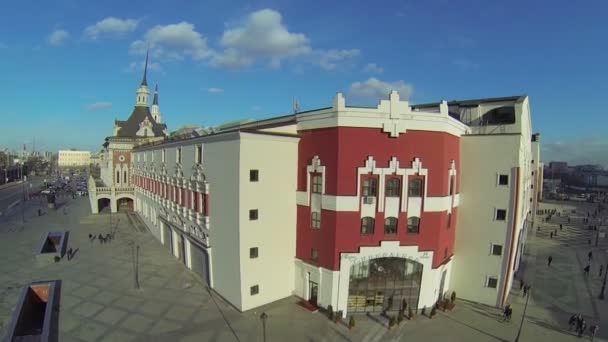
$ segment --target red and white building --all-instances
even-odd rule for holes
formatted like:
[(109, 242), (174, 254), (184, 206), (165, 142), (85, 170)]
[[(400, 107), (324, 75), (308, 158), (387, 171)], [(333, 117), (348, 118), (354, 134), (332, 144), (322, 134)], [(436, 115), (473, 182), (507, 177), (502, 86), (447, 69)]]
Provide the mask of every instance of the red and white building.
[(138, 146), (132, 150), (131, 184), (135, 187), (135, 208), (155, 236), (187, 267), (199, 274), (209, 286), (240, 310), (248, 310), (293, 295), (343, 313), (398, 310), (403, 300), (415, 308), (429, 307), (453, 289), (463, 298), (498, 306), (503, 305), (525, 244), (525, 233), (535, 211), (534, 172), (538, 172), (538, 143), (533, 151), (529, 101), (526, 96), (414, 105), (400, 99), (394, 91), (375, 108), (347, 106), (344, 96), (338, 92), (331, 107), (227, 127), (206, 136)]

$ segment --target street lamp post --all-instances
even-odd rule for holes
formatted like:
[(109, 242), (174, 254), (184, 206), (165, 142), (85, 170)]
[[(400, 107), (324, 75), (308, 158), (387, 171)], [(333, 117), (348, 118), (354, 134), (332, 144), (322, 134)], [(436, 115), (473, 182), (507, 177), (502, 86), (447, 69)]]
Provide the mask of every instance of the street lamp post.
[(605, 294), (606, 280), (607, 282), (608, 268), (608, 264), (607, 267), (605, 274), (604, 272), (604, 276), (601, 291), (599, 297), (600, 300), (603, 300), (605, 297), (604, 292)]
[(263, 331), (263, 341), (266, 342), (266, 321), (268, 317), (268, 316), (264, 311), (260, 316), (261, 321), (262, 319)]
[(527, 293), (525, 306), (524, 309), (518, 332), (516, 337), (515, 342), (518, 342), (519, 340), (523, 325), (527, 308), (530, 295), (531, 291), (531, 289), (529, 289)]

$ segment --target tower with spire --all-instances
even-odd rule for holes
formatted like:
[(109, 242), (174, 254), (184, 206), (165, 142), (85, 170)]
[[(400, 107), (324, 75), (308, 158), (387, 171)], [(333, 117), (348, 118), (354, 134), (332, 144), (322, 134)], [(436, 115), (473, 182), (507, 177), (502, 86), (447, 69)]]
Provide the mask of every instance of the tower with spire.
[(141, 83), (137, 90), (136, 103), (132, 113), (127, 120), (123, 121), (119, 120), (115, 120), (114, 129), (114, 136), (123, 138), (127, 137), (139, 139), (142, 138), (161, 138), (167, 136), (167, 128), (165, 124), (161, 123), (161, 115), (158, 100), (158, 85), (156, 85), (153, 101), (153, 104), (150, 109), (149, 98), (150, 92), (147, 81), (147, 67), (149, 60), (149, 52), (146, 52), (146, 56), (143, 77)]
[(147, 50), (144, 71), (143, 78), (141, 83), (137, 91), (136, 106), (143, 106), (148, 107), (149, 105), (149, 97), (150, 93), (149, 89), (147, 85), (147, 72), (148, 56), (148, 52)]
[(161, 122), (161, 115), (159, 107), (158, 98), (158, 84), (156, 84), (154, 93), (153, 102), (151, 109), (151, 112), (152, 116), (156, 122), (160, 124)]

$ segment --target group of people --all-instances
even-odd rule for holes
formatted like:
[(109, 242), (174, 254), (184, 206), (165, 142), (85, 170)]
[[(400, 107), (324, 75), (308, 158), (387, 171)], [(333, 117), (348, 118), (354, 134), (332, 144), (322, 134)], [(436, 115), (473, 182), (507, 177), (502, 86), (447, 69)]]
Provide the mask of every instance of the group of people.
[[(585, 320), (581, 314), (574, 314), (569, 320), (569, 331), (575, 330), (578, 335), (578, 337), (582, 337), (584, 333), (587, 328), (587, 324)], [(592, 342), (599, 329), (599, 327), (596, 323), (589, 328), (589, 335)]]
[(101, 245), (102, 244), (108, 242), (112, 242), (110, 241), (114, 239), (114, 231), (113, 233), (109, 233), (104, 236), (101, 234), (100, 234), (97, 236), (93, 234), (89, 234), (89, 239), (91, 243), (97, 238)]

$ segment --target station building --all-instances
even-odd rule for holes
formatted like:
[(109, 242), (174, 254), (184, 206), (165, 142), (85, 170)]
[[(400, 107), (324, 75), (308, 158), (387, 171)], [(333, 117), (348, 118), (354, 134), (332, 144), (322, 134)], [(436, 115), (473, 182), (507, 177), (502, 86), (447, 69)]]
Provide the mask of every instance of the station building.
[(398, 310), (402, 299), (415, 308), (431, 307), (438, 299), (456, 290), (458, 297), (496, 306), (504, 305), (525, 248), (526, 235), (533, 225), (538, 196), (539, 149), (539, 135), (532, 134), (529, 97), (521, 96), (412, 105), (393, 91), (374, 108), (347, 106), (344, 96), (338, 92), (330, 107), (225, 127), (203, 136), (172, 141), (165, 139), (134, 146), (131, 152), (130, 183), (134, 187), (135, 209), (155, 236), (177, 258), (202, 278), (213, 290), (243, 312), (293, 294), (317, 305), (348, 313)]

